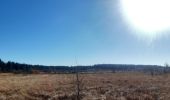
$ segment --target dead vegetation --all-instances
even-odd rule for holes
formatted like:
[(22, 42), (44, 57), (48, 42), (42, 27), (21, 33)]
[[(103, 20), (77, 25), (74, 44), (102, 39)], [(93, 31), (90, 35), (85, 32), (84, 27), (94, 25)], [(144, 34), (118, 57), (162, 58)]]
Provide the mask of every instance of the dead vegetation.
[[(80, 79), (83, 77), (83, 80), (80, 80), (83, 85), (79, 87), (81, 91), (80, 94), (82, 100), (170, 100), (170, 76), (168, 73), (166, 76), (162, 75), (151, 76), (146, 74), (138, 73), (130, 72), (132, 73), (109, 73), (81, 74), (79, 75)], [(14, 74), (0, 74), (0, 100), (76, 100), (76, 89), (74, 80), (76, 79), (75, 75), (71, 74), (34, 74), (30, 75)]]

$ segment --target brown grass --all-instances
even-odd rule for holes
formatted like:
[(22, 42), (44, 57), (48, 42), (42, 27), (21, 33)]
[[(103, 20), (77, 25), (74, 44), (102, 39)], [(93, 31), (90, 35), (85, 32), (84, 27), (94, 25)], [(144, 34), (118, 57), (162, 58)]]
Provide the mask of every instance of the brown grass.
[[(170, 75), (158, 75), (153, 77), (150, 75), (143, 74), (141, 73), (98, 73), (94, 74), (82, 74), (80, 75), (81, 79), (83, 76), (83, 85), (81, 88), (81, 95), (83, 100), (170, 100)], [(74, 100), (76, 99), (75, 92), (75, 85), (73, 80), (75, 79), (74, 75), (72, 74), (43, 74), (25, 75), (17, 74), (19, 75), (11, 74), (0, 74), (0, 100)]]

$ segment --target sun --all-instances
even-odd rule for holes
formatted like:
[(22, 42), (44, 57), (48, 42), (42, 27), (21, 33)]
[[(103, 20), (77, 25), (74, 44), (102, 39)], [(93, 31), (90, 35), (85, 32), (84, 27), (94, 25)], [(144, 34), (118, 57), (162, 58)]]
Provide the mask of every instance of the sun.
[(166, 31), (170, 29), (170, 0), (120, 0), (120, 6), (123, 17), (129, 26), (135, 30), (136, 31), (140, 31), (136, 33), (148, 36), (153, 36), (158, 34), (162, 34), (165, 30)]

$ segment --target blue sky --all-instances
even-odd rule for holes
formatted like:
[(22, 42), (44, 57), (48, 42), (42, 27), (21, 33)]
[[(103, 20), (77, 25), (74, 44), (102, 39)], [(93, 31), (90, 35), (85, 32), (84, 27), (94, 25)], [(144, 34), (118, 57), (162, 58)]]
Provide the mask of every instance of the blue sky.
[(166, 62), (170, 62), (170, 48), (169, 44), (170, 42), (170, 38), (168, 35), (159, 37), (150, 43), (150, 40), (144, 37), (140, 37), (133, 34), (128, 28), (126, 24), (122, 18), (118, 4), (118, 0), (0, 0), (0, 46), (1, 44), (0, 53), (0, 58), (6, 61), (10, 60), (22, 63), (36, 64), (51, 65), (75, 65), (75, 57), (77, 58), (78, 64), (85, 65), (108, 63), (125, 64), (158, 64), (162, 65)]

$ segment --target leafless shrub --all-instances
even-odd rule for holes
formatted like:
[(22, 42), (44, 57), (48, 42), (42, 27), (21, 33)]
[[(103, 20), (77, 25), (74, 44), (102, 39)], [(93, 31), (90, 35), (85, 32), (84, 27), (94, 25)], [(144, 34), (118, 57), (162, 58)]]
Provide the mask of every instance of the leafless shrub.
[(83, 92), (82, 92), (84, 88), (84, 79), (80, 72), (76, 71), (75, 76), (73, 80), (73, 91), (76, 97), (76, 99), (74, 100), (81, 100), (83, 96)]

